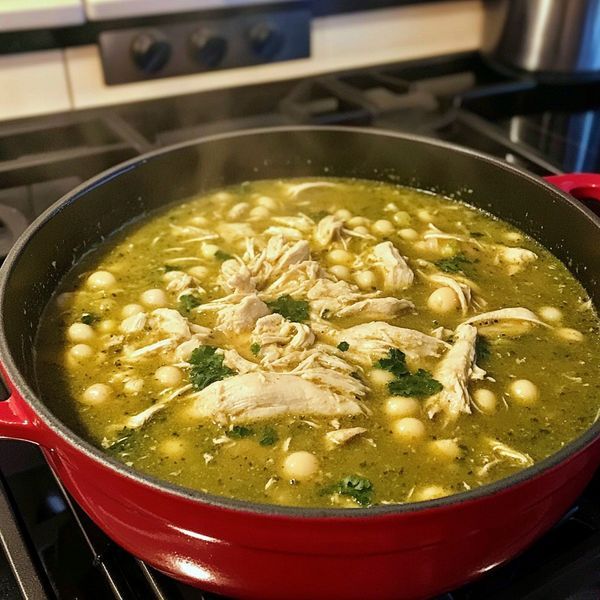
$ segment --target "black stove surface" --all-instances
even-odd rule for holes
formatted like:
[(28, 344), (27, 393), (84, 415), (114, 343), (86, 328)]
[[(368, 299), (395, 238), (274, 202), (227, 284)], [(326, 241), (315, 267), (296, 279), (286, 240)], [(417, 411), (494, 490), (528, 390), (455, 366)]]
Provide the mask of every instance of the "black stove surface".
[[(0, 260), (30, 221), (72, 188), (102, 170), (157, 147), (225, 131), (286, 124), (333, 124), (370, 126), (427, 135), (484, 151), (541, 175), (569, 171), (600, 171), (600, 82), (549, 87), (526, 78), (509, 78), (488, 68), (475, 54), (463, 54), (333, 74), (311, 79), (286, 81), (17, 121), (0, 125)], [(0, 440), (0, 509), (0, 576), (0, 599), (28, 598), (89, 599), (216, 599), (213, 595), (182, 585), (152, 570), (106, 538), (72, 502), (51, 473), (38, 449), (25, 443)], [(485, 574), (479, 581), (442, 596), (439, 600), (600, 600), (600, 475), (595, 480), (559, 524), (520, 557)]]

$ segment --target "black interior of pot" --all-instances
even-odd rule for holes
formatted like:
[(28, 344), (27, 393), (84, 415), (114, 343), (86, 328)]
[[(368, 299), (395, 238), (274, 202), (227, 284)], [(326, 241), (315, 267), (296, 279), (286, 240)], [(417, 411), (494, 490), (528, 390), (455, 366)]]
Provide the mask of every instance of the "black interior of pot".
[(432, 141), (351, 129), (329, 128), (325, 129), (275, 129), (220, 137), (160, 152), (114, 170), (70, 194), (61, 204), (42, 217), (28, 236), (22, 239), (7, 262), (1, 289), (1, 318), (7, 345), (21, 373), (33, 388), (33, 343), (41, 313), (59, 281), (82, 255), (124, 224), (162, 206), (209, 189), (253, 179), (316, 176), (353, 177), (386, 180), (452, 195), (484, 209), (510, 222), (536, 238), (564, 262), (583, 284), (596, 304), (600, 304), (600, 287), (597, 280), (600, 269), (599, 221), (582, 210), (576, 202), (571, 203), (525, 174), (469, 151), (459, 151)]

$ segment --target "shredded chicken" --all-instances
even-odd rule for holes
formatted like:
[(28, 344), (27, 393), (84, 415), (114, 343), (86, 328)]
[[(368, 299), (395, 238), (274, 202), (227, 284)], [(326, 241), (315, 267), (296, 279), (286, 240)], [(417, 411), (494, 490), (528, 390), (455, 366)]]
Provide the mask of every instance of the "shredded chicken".
[(335, 239), (339, 237), (344, 225), (344, 221), (335, 215), (328, 215), (320, 220), (314, 232), (313, 238), (317, 246), (321, 248), (328, 247)]
[(475, 364), (475, 345), (477, 334), (476, 328), (468, 324), (461, 324), (456, 330), (454, 344), (444, 357), (434, 372), (433, 377), (442, 384), (443, 388), (439, 393), (432, 396), (424, 403), (428, 417), (433, 419), (438, 413), (442, 413), (442, 418), (445, 425), (455, 422), (461, 413), (471, 413), (471, 399), (468, 389), (469, 380), (482, 379), (486, 373)]
[(364, 433), (368, 430), (363, 427), (354, 427), (352, 428), (347, 428), (330, 431), (325, 434), (326, 444), (331, 448), (342, 445), (355, 437)]
[(244, 297), (238, 304), (233, 304), (220, 310), (218, 314), (216, 329), (226, 332), (231, 332), (237, 334), (250, 331), (253, 329), (258, 319), (271, 313), (267, 305), (255, 294)]
[(258, 319), (251, 335), (251, 341), (260, 345), (262, 362), (268, 364), (287, 352), (310, 347), (315, 342), (315, 336), (308, 325), (288, 321), (280, 315), (275, 313)]
[(390, 241), (380, 243), (373, 247), (373, 252), (374, 264), (382, 269), (383, 277), (383, 286), (386, 291), (397, 291), (405, 289), (412, 285), (414, 278), (414, 274), (405, 260)]
[(527, 332), (532, 324), (539, 325), (550, 328), (548, 324), (542, 321), (531, 310), (521, 307), (506, 308), (480, 314), (467, 319), (463, 324), (470, 324), (474, 325), (478, 328), (484, 328), (489, 332), (502, 333), (506, 335), (520, 335)]
[(147, 318), (146, 313), (141, 312), (130, 316), (126, 318), (121, 322), (120, 326), (120, 330), (127, 335), (141, 332), (144, 328), (146, 324)]
[(155, 328), (164, 334), (172, 336), (177, 339), (185, 339), (191, 336), (190, 328), (186, 319), (176, 310), (165, 308), (160, 308), (152, 311), (150, 320), (152, 328)]
[(507, 462), (517, 467), (525, 468), (533, 465), (534, 461), (530, 455), (521, 452), (493, 438), (485, 438), (493, 454), (493, 458), (487, 461), (484, 466), (477, 471), (478, 476), (486, 476), (491, 468), (502, 462)]
[(340, 318), (349, 317), (361, 317), (365, 319), (391, 319), (396, 317), (404, 311), (414, 308), (414, 304), (408, 300), (388, 297), (382, 298), (372, 298), (359, 301), (342, 308), (334, 315)]
[(510, 276), (524, 269), (528, 264), (536, 261), (538, 257), (534, 252), (526, 249), (515, 247), (510, 247), (499, 245), (493, 245), (492, 247), (495, 252), (494, 260), (495, 264), (503, 264), (507, 266), (507, 271)]
[(247, 373), (227, 378), (212, 384), (193, 395), (195, 399), (190, 410), (190, 415), (197, 418), (210, 417), (219, 422), (237, 422), (267, 419), (279, 416), (288, 415), (337, 416), (359, 414), (363, 412), (361, 404), (357, 400), (345, 398), (297, 375), (273, 373)]
[(244, 263), (235, 259), (231, 259), (223, 262), (220, 273), (219, 282), (222, 287), (228, 292), (239, 293), (253, 293), (256, 288), (256, 282), (249, 270)]
[(258, 364), (248, 360), (243, 357), (234, 349), (227, 349), (223, 351), (224, 361), (223, 359), (223, 364), (233, 370), (242, 374), (259, 370), (261, 368)]

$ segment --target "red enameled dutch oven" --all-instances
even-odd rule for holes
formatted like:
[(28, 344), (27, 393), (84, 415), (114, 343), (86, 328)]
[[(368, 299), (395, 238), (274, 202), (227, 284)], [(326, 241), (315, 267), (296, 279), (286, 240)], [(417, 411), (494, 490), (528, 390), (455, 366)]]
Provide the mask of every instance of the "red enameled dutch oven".
[(97, 450), (61, 423), (44, 404), (44, 382), (35, 380), (33, 346), (40, 315), (58, 283), (80, 257), (117, 228), (153, 210), (205, 190), (253, 179), (308, 176), (358, 177), (392, 181), (452, 195), (491, 212), (529, 233), (559, 257), (586, 288), (597, 307), (600, 303), (600, 219), (572, 197), (554, 187), (600, 199), (600, 175), (555, 176), (550, 183), (496, 159), (433, 140), (373, 130), (332, 127), (290, 127), (222, 135), (163, 149), (117, 166), (78, 187), (38, 218), (16, 244), (3, 266), (0, 284), (0, 347), (3, 369), (12, 396), (0, 404), (0, 436), (39, 443), (51, 467), (90, 517), (121, 546), (171, 576), (224, 595), (256, 599), (417, 599), (456, 587), (516, 555), (556, 522), (582, 491), (600, 463), (600, 422), (550, 458), (499, 482), (450, 497), (414, 504), (356, 509), (309, 509), (261, 505), (186, 490), (135, 472)]

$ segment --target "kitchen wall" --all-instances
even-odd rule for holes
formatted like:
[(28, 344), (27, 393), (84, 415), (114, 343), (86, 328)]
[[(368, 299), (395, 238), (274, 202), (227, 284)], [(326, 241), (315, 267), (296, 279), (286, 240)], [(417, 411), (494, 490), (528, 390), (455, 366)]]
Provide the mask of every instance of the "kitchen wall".
[(312, 56), (307, 59), (122, 85), (108, 86), (104, 83), (98, 49), (93, 45), (46, 51), (0, 56), (0, 121), (41, 114), (127, 102), (151, 98), (317, 74), (342, 69), (475, 49), (479, 48), (482, 28), (482, 8), (480, 0), (458, 0), (411, 5), (315, 18), (312, 24)]

